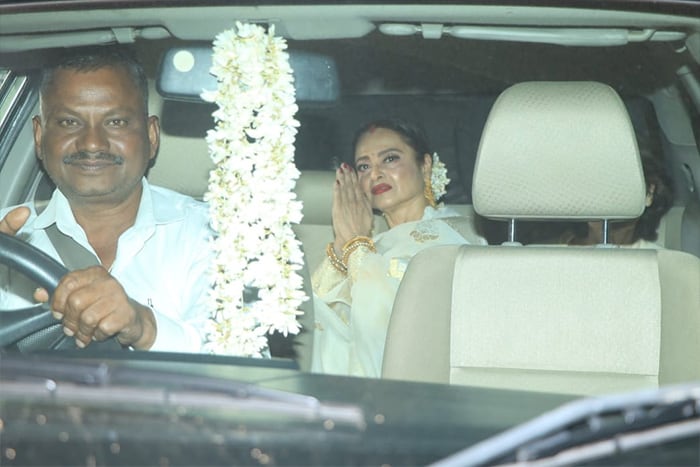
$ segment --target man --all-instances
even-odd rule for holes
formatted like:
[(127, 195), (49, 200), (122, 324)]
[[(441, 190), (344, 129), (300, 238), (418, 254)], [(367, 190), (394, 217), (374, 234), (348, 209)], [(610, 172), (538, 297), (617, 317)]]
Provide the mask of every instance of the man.
[[(0, 232), (17, 235), (59, 260), (60, 255), (46, 231), (53, 225), (98, 258), (100, 265), (70, 272), (61, 281), (49, 303), (54, 317), (62, 322), (65, 334), (74, 338), (78, 347), (87, 347), (91, 342), (116, 337), (122, 345), (142, 349), (194, 352), (201, 350), (203, 327), (208, 317), (209, 269), (211, 254), (208, 244), (211, 235), (206, 205), (178, 193), (149, 185), (144, 176), (158, 152), (160, 129), (157, 117), (148, 115), (148, 88), (143, 69), (129, 54), (120, 48), (97, 47), (69, 56), (45, 72), (41, 88), (40, 115), (33, 118), (36, 155), (57, 188), (45, 209), (38, 214), (33, 203), (0, 212)], [(9, 286), (10, 291), (0, 289), (0, 310), (24, 305), (33, 297), (18, 297)], [(49, 301), (45, 290), (39, 289), (32, 294), (36, 301)]]

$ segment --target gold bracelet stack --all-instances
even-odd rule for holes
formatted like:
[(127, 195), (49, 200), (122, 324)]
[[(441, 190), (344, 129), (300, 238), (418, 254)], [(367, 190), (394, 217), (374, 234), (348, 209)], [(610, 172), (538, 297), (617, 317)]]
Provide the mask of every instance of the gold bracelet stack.
[(376, 248), (372, 239), (365, 236), (357, 236), (345, 243), (342, 248), (342, 257), (340, 258), (336, 255), (333, 242), (328, 243), (326, 249), (326, 253), (332, 266), (338, 271), (346, 275), (348, 271), (348, 263), (350, 255), (356, 250), (361, 247), (365, 247), (372, 252), (376, 252)]
[(329, 259), (332, 266), (337, 270), (343, 274), (347, 274), (347, 268), (345, 264), (338, 258), (335, 252), (333, 242), (327, 244), (326, 253)]
[(371, 238), (364, 236), (357, 236), (345, 243), (342, 248), (342, 262), (347, 271), (347, 266), (350, 255), (357, 249), (361, 247), (364, 247), (368, 249), (372, 252), (377, 252), (373, 241)]

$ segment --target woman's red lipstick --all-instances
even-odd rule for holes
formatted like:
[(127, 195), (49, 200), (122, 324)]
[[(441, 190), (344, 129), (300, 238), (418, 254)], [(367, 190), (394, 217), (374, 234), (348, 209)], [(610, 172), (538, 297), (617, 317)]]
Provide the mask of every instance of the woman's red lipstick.
[(385, 184), (378, 184), (371, 189), (371, 193), (374, 195), (378, 195), (388, 191), (392, 189), (391, 185)]

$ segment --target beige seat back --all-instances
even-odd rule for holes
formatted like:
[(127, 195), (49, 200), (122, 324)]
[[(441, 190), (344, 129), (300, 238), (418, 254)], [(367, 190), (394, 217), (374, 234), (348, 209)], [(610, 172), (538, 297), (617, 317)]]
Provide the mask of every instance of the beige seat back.
[[(591, 394), (636, 388), (700, 378), (700, 259), (678, 251), (607, 247), (525, 247), (511, 243), (498, 246), (457, 246), (433, 248), (420, 253), (410, 263), (399, 290), (391, 318), (384, 358), (383, 377), (482, 386), (580, 394)], [(509, 221), (516, 219), (633, 219), (644, 207), (644, 181), (634, 134), (623, 104), (613, 89), (599, 83), (524, 83), (506, 90), (494, 105), (484, 130), (475, 170), (473, 199), (475, 210), (486, 217)]]

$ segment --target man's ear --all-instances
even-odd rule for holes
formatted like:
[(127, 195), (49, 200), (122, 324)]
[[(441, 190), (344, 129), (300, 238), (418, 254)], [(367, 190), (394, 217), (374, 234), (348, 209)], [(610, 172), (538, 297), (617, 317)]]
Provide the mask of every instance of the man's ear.
[(42, 133), (41, 119), (40, 116), (34, 116), (32, 119), (34, 139), (35, 151), (35, 155), (39, 161), (43, 161), (43, 156), (41, 147)]
[(160, 127), (159, 120), (157, 116), (149, 116), (148, 121), (148, 137), (149, 141), (150, 151), (149, 159), (154, 160), (158, 153), (160, 142)]

